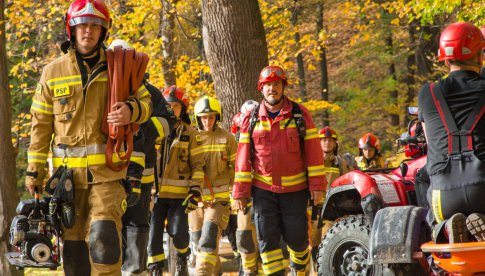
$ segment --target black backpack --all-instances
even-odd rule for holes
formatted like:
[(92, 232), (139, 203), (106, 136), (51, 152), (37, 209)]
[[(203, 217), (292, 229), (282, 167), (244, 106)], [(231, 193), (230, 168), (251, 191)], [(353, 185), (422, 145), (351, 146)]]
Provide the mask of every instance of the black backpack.
[[(304, 153), (304, 138), (306, 134), (306, 126), (301, 110), (299, 106), (296, 102), (290, 101), (292, 105), (292, 117), (287, 122), (284, 127), (285, 129), (293, 119), (296, 125), (299, 136), (300, 146), (302, 156)], [(249, 129), (248, 134), (249, 132), (250, 146), (250, 159), (252, 163), (254, 156), (254, 142), (252, 136), (256, 123), (259, 122), (259, 112), (260, 104), (251, 111), (251, 114), (249, 124)]]

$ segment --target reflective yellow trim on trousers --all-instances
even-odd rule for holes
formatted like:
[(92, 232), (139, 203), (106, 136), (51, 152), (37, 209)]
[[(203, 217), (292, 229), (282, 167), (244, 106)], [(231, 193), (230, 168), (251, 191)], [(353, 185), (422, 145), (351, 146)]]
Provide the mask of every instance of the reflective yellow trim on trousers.
[(248, 143), (250, 143), (249, 134), (250, 133), (244, 132), (240, 132), (239, 137), (239, 141), (237, 142), (242, 143), (250, 144)]
[(308, 248), (305, 250), (301, 252), (297, 252), (292, 250), (288, 247), (287, 247), (290, 254), (290, 259), (295, 263), (301, 265), (305, 265), (308, 263), (309, 259), (310, 256)]
[(439, 223), (445, 220), (444, 219), (442, 212), (441, 199), (441, 191), (439, 190), (432, 190), (432, 209), (435, 217), (438, 223)]
[[(89, 165), (105, 165), (106, 163), (106, 158), (105, 154), (92, 154), (94, 155), (89, 155), (86, 157), (68, 157), (65, 159), (67, 162), (67, 166), (71, 168), (84, 168), (88, 166)], [(64, 164), (61, 157), (54, 157), (52, 158), (54, 166), (55, 167), (59, 167), (59, 166)], [(114, 163), (121, 162), (121, 161), (117, 155), (118, 154), (113, 154), (112, 158), (113, 162)]]
[(145, 168), (145, 157), (143, 153), (143, 156), (138, 156), (132, 155), (130, 159), (131, 162), (134, 162), (138, 164), (144, 168)]
[(265, 275), (273, 274), (274, 273), (283, 270), (287, 267), (284, 263), (283, 260), (279, 260), (268, 264), (263, 264), (262, 267)]
[(167, 185), (163, 184), (165, 185), (161, 185), (160, 188), (159, 192), (167, 192), (179, 194), (187, 194), (189, 188), (187, 187), (180, 187)]
[(150, 263), (148, 264), (159, 262), (165, 260), (166, 258), (164, 253), (161, 254), (153, 256), (148, 256), (147, 263)]
[(282, 249), (276, 249), (271, 251), (261, 253), (261, 258), (263, 262), (264, 263), (268, 263), (277, 260), (279, 260), (283, 259)]
[(257, 265), (257, 258), (245, 258), (241, 256), (242, 264), (243, 268), (247, 270), (249, 270)]
[(311, 128), (313, 129), (306, 129), (306, 136), (305, 134), (304, 140), (306, 140), (318, 138), (318, 132), (316, 128)]
[(252, 180), (252, 173), (250, 172), (236, 172), (235, 175), (235, 181), (238, 182), (251, 182)]
[(206, 262), (211, 264), (215, 266), (217, 262), (217, 256), (211, 254), (206, 252), (203, 252), (199, 251), (197, 255), (196, 263), (197, 262)]
[(306, 172), (302, 172), (302, 173), (292, 176), (282, 176), (281, 179), (282, 186), (291, 186), (299, 184), (303, 182), (306, 182), (307, 180)]
[(153, 183), (155, 180), (155, 179), (154, 175), (150, 175), (148, 176), (142, 176), (141, 181), (142, 185), (143, 184)]
[(307, 168), (308, 174), (309, 177), (320, 176), (326, 175), (325, 174), (325, 166), (323, 165), (320, 165), (316, 166), (310, 166)]

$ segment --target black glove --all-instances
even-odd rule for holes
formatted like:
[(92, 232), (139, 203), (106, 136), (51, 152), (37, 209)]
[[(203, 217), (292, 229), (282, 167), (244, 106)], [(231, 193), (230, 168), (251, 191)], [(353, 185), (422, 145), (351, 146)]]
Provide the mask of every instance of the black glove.
[(188, 194), (188, 196), (187, 196), (182, 204), (182, 206), (186, 206), (185, 213), (188, 214), (193, 211), (197, 209), (199, 200), (201, 199), (201, 194), (198, 187), (190, 187)]
[(127, 203), (127, 207), (130, 207), (136, 205), (139, 201), (141, 197), (141, 181), (137, 179), (133, 178), (128, 178), (130, 179), (125, 179), (123, 182), (125, 190), (127, 194), (127, 200), (126, 198)]
[(148, 271), (149, 275), (154, 276), (161, 276), (163, 275), (164, 261), (159, 261), (157, 262), (148, 264)]

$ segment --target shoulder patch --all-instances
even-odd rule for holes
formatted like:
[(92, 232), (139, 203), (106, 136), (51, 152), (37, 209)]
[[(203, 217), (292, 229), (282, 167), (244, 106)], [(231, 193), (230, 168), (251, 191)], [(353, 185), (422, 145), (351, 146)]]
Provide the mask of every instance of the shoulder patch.
[(39, 82), (36, 87), (35, 94), (40, 94), (38, 95), (42, 94), (42, 90), (43, 88), (41, 84)]
[(217, 138), (216, 143), (221, 144), (226, 144), (227, 142), (227, 138), (225, 137), (220, 137), (222, 138)]
[(187, 135), (181, 135), (180, 137), (180, 141), (183, 142), (188, 142), (190, 139), (191, 138)]
[(55, 98), (60, 97), (71, 95), (70, 94), (69, 86), (61, 86), (63, 87), (58, 87), (54, 88), (54, 96)]

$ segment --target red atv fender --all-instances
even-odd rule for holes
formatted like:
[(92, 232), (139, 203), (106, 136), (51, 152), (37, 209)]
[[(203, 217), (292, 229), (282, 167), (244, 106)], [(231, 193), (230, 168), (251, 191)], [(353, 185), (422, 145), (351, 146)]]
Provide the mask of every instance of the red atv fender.
[(323, 206), (319, 220), (319, 228), (323, 225), (323, 220), (329, 220), (333, 221), (346, 215), (361, 214), (365, 214), (372, 225), (376, 212), (386, 206), (394, 206), (417, 205), (416, 196), (414, 189), (414, 179), (418, 170), (426, 164), (426, 155), (417, 159), (403, 162), (399, 168), (373, 170), (363, 171), (352, 171), (338, 178), (332, 183), (330, 188), (327, 192), (326, 199)]

